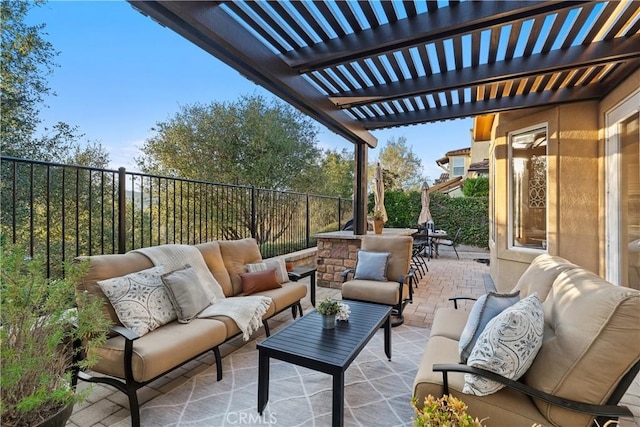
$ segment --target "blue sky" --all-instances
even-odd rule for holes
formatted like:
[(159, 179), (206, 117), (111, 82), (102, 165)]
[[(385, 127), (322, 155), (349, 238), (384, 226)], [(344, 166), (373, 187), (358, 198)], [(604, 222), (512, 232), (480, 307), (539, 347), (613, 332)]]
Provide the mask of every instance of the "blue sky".
[[(158, 122), (173, 116), (182, 105), (236, 100), (242, 95), (255, 93), (273, 97), (270, 93), (247, 80), (237, 72), (173, 32), (139, 13), (124, 1), (51, 1), (43, 6), (32, 9), (28, 19), (29, 24), (46, 23), (46, 37), (60, 53), (56, 60), (59, 66), (49, 78), (50, 88), (58, 95), (47, 98), (40, 114), (46, 127), (61, 121), (77, 126), (87, 139), (100, 142), (109, 150), (112, 168), (123, 166), (135, 171), (133, 158), (140, 155), (139, 148), (152, 133), (151, 128)], [(432, 181), (443, 171), (435, 165), (435, 160), (443, 156), (447, 151), (470, 146), (470, 132), (473, 119), (464, 119), (371, 132), (378, 138), (378, 147), (382, 149), (389, 138), (406, 137), (409, 146), (422, 161), (424, 172)], [(353, 148), (350, 142), (319, 125), (320, 131), (318, 138), (320, 147), (334, 149)], [(370, 160), (376, 159), (379, 148), (369, 151)]]

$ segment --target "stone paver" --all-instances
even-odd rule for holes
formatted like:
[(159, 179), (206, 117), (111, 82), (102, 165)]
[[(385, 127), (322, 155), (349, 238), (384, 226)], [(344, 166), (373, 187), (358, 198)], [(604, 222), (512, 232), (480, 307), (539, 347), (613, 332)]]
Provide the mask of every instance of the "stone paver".
[[(450, 248), (440, 247), (440, 258), (427, 261), (429, 271), (422, 277), (414, 291), (413, 304), (408, 304), (404, 312), (405, 323), (414, 326), (430, 327), (435, 312), (438, 308), (453, 306), (448, 297), (461, 295), (477, 297), (493, 289), (493, 283), (489, 275), (489, 266), (474, 259), (488, 258), (488, 252), (477, 248), (459, 247), (460, 261)], [(126, 396), (112, 387), (100, 384), (94, 385), (87, 401), (76, 406), (67, 427), (101, 427), (116, 424), (129, 415), (128, 402)], [(216, 363), (213, 354), (208, 353), (154, 381), (139, 391), (141, 404), (170, 391), (198, 373)], [(635, 420), (621, 420), (620, 427), (640, 427), (640, 375), (623, 398), (623, 403), (631, 406), (636, 416)], [(268, 321), (273, 332), (291, 319), (291, 312), (286, 310)], [(340, 289), (317, 287), (317, 302), (328, 296), (340, 299)], [(220, 347), (224, 362), (224, 357), (244, 344), (239, 337)], [(302, 300), (304, 312), (309, 311), (312, 307), (308, 296)], [(462, 307), (470, 308), (474, 301), (462, 301)], [(78, 387), (85, 388), (89, 385), (81, 381)], [(254, 336), (264, 335), (262, 328)], [(309, 278), (300, 281), (309, 285)]]

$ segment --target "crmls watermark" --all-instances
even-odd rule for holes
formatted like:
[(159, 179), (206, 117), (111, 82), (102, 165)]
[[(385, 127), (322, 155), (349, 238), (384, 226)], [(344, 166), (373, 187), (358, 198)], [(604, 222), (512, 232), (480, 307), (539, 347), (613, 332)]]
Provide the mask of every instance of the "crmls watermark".
[(232, 412), (226, 414), (226, 423), (233, 425), (274, 425), (277, 423), (277, 419), (276, 414), (272, 413), (260, 415), (254, 412)]

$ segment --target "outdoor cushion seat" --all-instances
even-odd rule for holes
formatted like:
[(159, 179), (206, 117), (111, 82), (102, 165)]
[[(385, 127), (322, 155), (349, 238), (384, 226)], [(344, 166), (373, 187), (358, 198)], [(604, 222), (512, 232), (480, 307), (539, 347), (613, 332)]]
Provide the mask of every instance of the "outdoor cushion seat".
[(357, 278), (349, 280), (349, 275), (353, 274), (357, 276), (358, 264), (356, 264), (356, 269), (346, 269), (343, 273), (342, 296), (343, 300), (355, 300), (389, 305), (394, 307), (393, 315), (398, 319), (392, 323), (393, 327), (402, 324), (403, 320), (402, 312), (406, 304), (412, 301), (412, 284), (414, 271), (410, 266), (412, 254), (413, 240), (412, 236), (397, 236), (393, 237), (377, 236), (363, 236), (361, 243), (361, 251), (376, 253), (388, 253), (386, 269), (382, 278), (387, 280), (376, 280)]
[[(506, 425), (530, 427), (534, 422), (544, 426), (589, 426), (597, 415), (601, 426), (605, 420), (631, 414), (627, 409), (616, 405), (640, 370), (640, 291), (613, 285), (594, 274), (561, 258), (544, 254), (536, 258), (522, 276), (513, 291), (519, 290), (522, 298), (535, 292), (541, 300), (544, 313), (544, 329), (542, 345), (527, 372), (516, 382), (510, 382), (497, 375), (491, 378), (508, 386), (488, 396), (463, 395), (464, 372), (484, 376), (492, 374), (458, 363), (460, 359), (459, 338), (465, 325), (462, 321), (470, 312), (448, 308), (438, 310), (435, 315), (431, 335), (424, 352), (414, 383), (414, 394), (420, 405), (428, 394), (436, 396), (449, 393), (463, 400), (469, 407), (469, 414), (480, 419), (488, 418), (482, 423), (489, 427)], [(563, 399), (575, 402), (568, 405)], [(577, 412), (576, 407), (586, 412)]]

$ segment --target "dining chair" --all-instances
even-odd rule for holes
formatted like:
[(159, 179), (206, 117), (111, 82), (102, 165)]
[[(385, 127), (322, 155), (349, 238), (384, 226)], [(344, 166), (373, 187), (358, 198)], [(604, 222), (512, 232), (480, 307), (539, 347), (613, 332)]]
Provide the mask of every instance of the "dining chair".
[[(462, 231), (462, 228), (458, 228), (455, 235), (454, 235), (453, 239), (449, 240), (450, 239), (435, 239), (435, 245), (438, 246), (442, 245), (443, 246), (448, 246), (452, 247), (457, 257), (457, 259), (459, 259), (459, 255), (456, 248), (459, 243), (459, 239)], [(439, 252), (438, 250), (435, 251)]]

